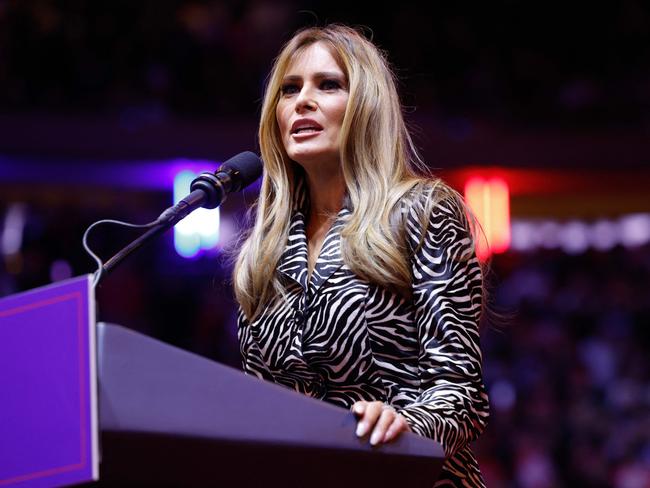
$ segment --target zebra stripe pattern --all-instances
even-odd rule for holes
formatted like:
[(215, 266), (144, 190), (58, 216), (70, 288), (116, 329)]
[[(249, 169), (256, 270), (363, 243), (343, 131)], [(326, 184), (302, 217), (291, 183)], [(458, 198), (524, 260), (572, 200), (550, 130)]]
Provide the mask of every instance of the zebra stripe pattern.
[(484, 483), (478, 465), (469, 445), (483, 430), (487, 421), (489, 405), (482, 379), (478, 324), (481, 310), (482, 277), (479, 263), (474, 255), (466, 223), (459, 220), (450, 202), (438, 203), (426, 229), (422, 229), (419, 218), (423, 211), (421, 203), (405, 209), (407, 241), (412, 252), (412, 296), (408, 299), (386, 288), (359, 278), (343, 263), (340, 252), (340, 230), (350, 211), (344, 207), (327, 235), (312, 274), (308, 276), (305, 212), (307, 204), (303, 189), (295, 202), (288, 243), (277, 269), (286, 287), (286, 296), (273, 299), (252, 323), (239, 311), (238, 332), (244, 372), (286, 386), (304, 394), (347, 408), (358, 400), (381, 401), (391, 405), (406, 418), (413, 432), (437, 440), (443, 445), (447, 458), (436, 486), (482, 487)]

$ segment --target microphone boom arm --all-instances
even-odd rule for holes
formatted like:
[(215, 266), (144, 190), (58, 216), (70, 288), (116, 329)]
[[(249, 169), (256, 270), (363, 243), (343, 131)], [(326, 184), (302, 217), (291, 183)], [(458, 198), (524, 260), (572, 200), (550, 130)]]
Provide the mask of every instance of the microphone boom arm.
[(97, 262), (99, 266), (95, 274), (94, 285), (98, 284), (101, 279), (132, 253), (148, 241), (166, 231), (195, 210), (201, 207), (211, 209), (218, 207), (225, 199), (227, 194), (243, 189), (259, 177), (262, 172), (262, 162), (256, 154), (248, 151), (239, 154), (225, 162), (215, 173), (205, 172), (192, 181), (190, 189), (191, 193), (175, 205), (162, 212), (154, 222), (141, 226), (115, 221), (111, 222), (133, 227), (146, 227), (148, 230), (117, 253), (102, 265), (100, 258), (91, 251), (86, 242), (89, 231), (99, 223), (104, 223), (109, 221), (101, 221), (91, 225), (85, 232), (83, 242), (86, 249)]
[(215, 174), (207, 172), (201, 174), (191, 184), (191, 193), (177, 204), (164, 211), (147, 231), (122, 249), (107, 261), (101, 268), (100, 274), (96, 281), (96, 284), (127, 257), (150, 240), (162, 234), (196, 209), (203, 207), (211, 209), (219, 206), (225, 199), (232, 186), (232, 179), (228, 173), (222, 172)]
[(127, 257), (132, 253), (144, 245), (146, 242), (163, 233), (175, 224), (171, 222), (166, 222), (164, 223), (157, 223), (143, 234), (126, 246), (112, 257), (102, 266), (100, 275), (96, 282), (97, 283)]

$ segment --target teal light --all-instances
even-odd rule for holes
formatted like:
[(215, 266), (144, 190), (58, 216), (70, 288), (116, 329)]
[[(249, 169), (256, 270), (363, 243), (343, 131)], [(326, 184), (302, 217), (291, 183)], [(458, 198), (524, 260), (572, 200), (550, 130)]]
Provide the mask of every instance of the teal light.
[[(195, 211), (174, 226), (174, 243), (177, 253), (186, 258), (193, 258), (201, 251), (215, 248), (219, 241), (219, 231), (220, 217), (219, 208), (209, 210), (201, 208)], [(189, 170), (183, 170), (176, 174), (174, 181), (174, 194), (173, 203), (175, 204), (190, 193), (191, 182), (200, 174)]]

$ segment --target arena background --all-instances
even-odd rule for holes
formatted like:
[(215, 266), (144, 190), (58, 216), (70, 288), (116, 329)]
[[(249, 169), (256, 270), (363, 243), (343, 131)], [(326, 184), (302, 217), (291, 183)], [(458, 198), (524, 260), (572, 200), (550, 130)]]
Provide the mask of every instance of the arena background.
[[(282, 43), (299, 27), (337, 21), (361, 26), (387, 54), (397, 73), (407, 118), (427, 164), (461, 191), (470, 176), (499, 177), (509, 186), (512, 239), (508, 251), (492, 256), (489, 286), (493, 320), (483, 323), (484, 376), (491, 395), (491, 423), (475, 447), (489, 487), (613, 486), (628, 488), (650, 487), (650, 370), (649, 363), (650, 289), (650, 6), (640, 0), (593, 2), (396, 2), (392, 4), (325, 1), (15, 1), (0, 1), (0, 297), (94, 270), (94, 262), (84, 253), (80, 239), (88, 224), (105, 217), (145, 223), (172, 203), (172, 176), (181, 168), (214, 167), (239, 151), (256, 149), (256, 126), (266, 74)], [(229, 198), (221, 210), (220, 245), (189, 260), (178, 255), (170, 232), (124, 262), (98, 289), (99, 319), (121, 324), (227, 364), (239, 366), (229, 274), (236, 235), (246, 226), (246, 211), (257, 195), (254, 188)], [(108, 226), (91, 235), (92, 245), (105, 259), (137, 234)]]

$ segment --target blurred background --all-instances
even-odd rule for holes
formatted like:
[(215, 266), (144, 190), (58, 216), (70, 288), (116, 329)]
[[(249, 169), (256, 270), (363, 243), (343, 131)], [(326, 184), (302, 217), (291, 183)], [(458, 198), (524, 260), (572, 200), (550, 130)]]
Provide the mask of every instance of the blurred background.
[[(650, 5), (640, 0), (593, 2), (445, 2), (380, 4), (330, 1), (60, 1), (0, 0), (0, 297), (95, 270), (93, 262), (82, 249), (82, 233), (91, 223), (104, 217), (147, 223), (173, 202), (174, 194), (186, 194), (193, 173), (211, 169), (241, 150), (256, 150), (256, 127), (266, 75), (278, 50), (298, 27), (336, 22), (362, 26), (394, 64), (409, 125), (426, 161), (435, 172), (468, 196), (493, 240), (488, 289), (495, 318), (483, 324), (484, 375), (491, 395), (491, 423), (475, 447), (489, 487), (613, 486), (627, 488), (650, 487), (650, 296)], [(228, 199), (218, 214), (205, 214), (148, 245), (108, 276), (97, 291), (99, 319), (120, 324), (239, 368), (233, 300), (229, 280), (236, 237), (248, 225), (247, 210), (257, 197), (255, 186)], [(105, 260), (139, 233), (107, 225), (90, 234), (90, 244)]]

